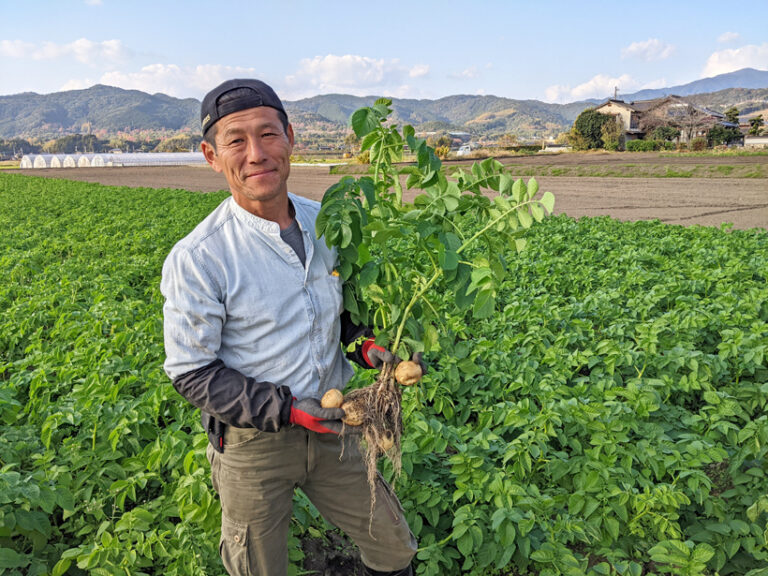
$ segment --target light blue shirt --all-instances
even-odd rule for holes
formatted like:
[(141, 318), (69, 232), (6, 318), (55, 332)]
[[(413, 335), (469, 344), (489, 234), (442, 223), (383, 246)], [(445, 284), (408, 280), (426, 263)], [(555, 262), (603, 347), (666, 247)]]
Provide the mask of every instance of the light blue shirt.
[(172, 379), (220, 359), (225, 365), (259, 381), (288, 386), (296, 398), (319, 397), (330, 388), (343, 389), (353, 372), (340, 347), (340, 315), (342, 311), (342, 281), (335, 271), (336, 253), (327, 247), (324, 240), (316, 238), (314, 223), (320, 207), (318, 203), (289, 193), (303, 238), (307, 265), (302, 264), (293, 249), (281, 239), (279, 224), (255, 216), (238, 205), (231, 197), (225, 200), (187, 236), (175, 245), (164, 263), (161, 286), (164, 297), (165, 372)]

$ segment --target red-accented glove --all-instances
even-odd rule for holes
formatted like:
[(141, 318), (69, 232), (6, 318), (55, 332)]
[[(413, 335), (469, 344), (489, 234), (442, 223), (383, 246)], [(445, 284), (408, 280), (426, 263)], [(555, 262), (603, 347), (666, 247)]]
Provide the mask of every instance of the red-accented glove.
[(375, 338), (369, 338), (362, 343), (362, 354), (363, 358), (370, 367), (380, 370), (382, 369), (384, 363), (396, 364), (400, 362), (400, 358), (394, 355), (388, 350), (375, 344)]
[(298, 401), (294, 396), (291, 407), (290, 418), (290, 424), (298, 425), (318, 433), (328, 433), (339, 434), (343, 428), (343, 424), (341, 419), (345, 414), (341, 408), (322, 408), (320, 401), (314, 398), (309, 398)]
[[(402, 359), (381, 346), (376, 345), (374, 338), (368, 338), (362, 345), (362, 355), (364, 360), (373, 368), (380, 370), (385, 362), (396, 365), (400, 363)], [(427, 367), (422, 358), (422, 353), (418, 352), (412, 356), (412, 361), (418, 363), (424, 375), (427, 371)]]

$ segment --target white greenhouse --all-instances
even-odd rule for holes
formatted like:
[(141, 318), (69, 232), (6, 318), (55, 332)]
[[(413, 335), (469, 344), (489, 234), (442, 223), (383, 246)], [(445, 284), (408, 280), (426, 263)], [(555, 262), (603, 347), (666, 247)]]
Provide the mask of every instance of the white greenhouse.
[(53, 155), (50, 160), (49, 165), (52, 168), (59, 168), (63, 167), (63, 163), (66, 156), (64, 155)]
[(183, 152), (181, 153), (116, 153), (94, 154), (37, 154), (23, 156), (20, 163), (20, 168), (25, 169), (87, 167), (127, 167), (187, 165), (198, 165), (207, 163), (201, 152)]

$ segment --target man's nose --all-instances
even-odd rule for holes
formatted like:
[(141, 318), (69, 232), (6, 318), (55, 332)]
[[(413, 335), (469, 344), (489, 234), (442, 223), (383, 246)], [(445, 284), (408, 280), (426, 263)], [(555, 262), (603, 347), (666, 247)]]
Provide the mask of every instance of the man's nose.
[(264, 160), (266, 156), (264, 150), (262, 142), (257, 138), (249, 138), (247, 144), (247, 157), (249, 162), (260, 162)]

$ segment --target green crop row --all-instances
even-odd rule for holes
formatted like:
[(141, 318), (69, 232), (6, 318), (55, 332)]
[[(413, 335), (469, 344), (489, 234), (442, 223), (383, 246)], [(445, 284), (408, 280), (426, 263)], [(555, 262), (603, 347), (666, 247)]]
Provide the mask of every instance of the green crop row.
[[(510, 272), (497, 297), (497, 312), (481, 320), (458, 312), (452, 301), (433, 301), (440, 318), (430, 370), (419, 387), (404, 392), (403, 473), (394, 483), (420, 545), (415, 572), (424, 576), (451, 575), (766, 574), (768, 508), (768, 366), (768, 233), (764, 230), (740, 231), (558, 216), (530, 229), (526, 251), (501, 255)], [(170, 248), (226, 196), (170, 190), (127, 189), (0, 173), (0, 503), (0, 574), (91, 574), (208, 575), (223, 573), (218, 556), (219, 504), (210, 484), (204, 452), (206, 440), (193, 409), (176, 393), (162, 371), (162, 300), (158, 287), (162, 262)], [(297, 492), (292, 530), (293, 574), (301, 573), (300, 539), (328, 529), (307, 500)]]

